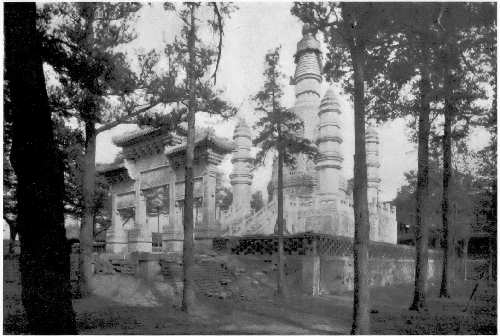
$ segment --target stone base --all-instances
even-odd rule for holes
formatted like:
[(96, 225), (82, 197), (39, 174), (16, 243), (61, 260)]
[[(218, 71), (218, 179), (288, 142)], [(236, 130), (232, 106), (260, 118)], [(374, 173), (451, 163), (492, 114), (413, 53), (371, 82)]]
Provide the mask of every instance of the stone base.
[[(213, 251), (213, 247), (212, 238), (208, 238), (200, 239), (196, 238), (194, 242), (195, 253), (205, 254)], [(182, 254), (183, 250), (183, 240), (164, 240), (162, 244), (164, 253), (171, 253), (173, 252)]]
[(177, 253), (182, 253), (183, 247), (183, 243), (182, 241), (174, 240), (164, 240), (162, 244), (163, 250), (166, 253), (176, 252)]
[(128, 243), (126, 242), (107, 242), (106, 245), (106, 253), (110, 253), (121, 254), (128, 253), (129, 247)]
[(150, 241), (129, 241), (128, 246), (128, 252), (147, 252), (151, 253), (152, 251), (152, 242)]

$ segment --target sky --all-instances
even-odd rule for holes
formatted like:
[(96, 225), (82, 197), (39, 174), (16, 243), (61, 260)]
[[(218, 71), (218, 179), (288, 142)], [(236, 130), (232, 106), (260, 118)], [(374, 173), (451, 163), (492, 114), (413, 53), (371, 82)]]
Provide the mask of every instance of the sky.
[[(263, 84), (264, 56), (268, 51), (281, 45), (280, 67), (287, 76), (293, 76), (295, 67), (293, 56), (296, 50), (296, 44), (301, 38), (302, 25), (298, 19), (290, 14), (291, 3), (283, 2), (237, 2), (238, 9), (226, 23), (220, 67), (217, 77), (217, 87), (224, 91), (223, 96), (238, 108), (238, 116), (244, 117), (251, 126), (258, 118), (252, 106), (251, 97), (259, 91)], [(394, 199), (398, 189), (404, 182), (404, 172), (416, 168), (416, 146), (408, 141), (409, 131), (404, 120), (395, 120), (378, 127), (380, 139), (380, 155), (381, 199), (385, 201)], [(164, 11), (160, 3), (154, 3), (150, 6), (145, 4), (141, 10), (136, 25), (137, 39), (126, 48), (148, 50), (160, 47), (166, 42), (170, 42), (179, 31), (180, 22), (170, 14)], [(344, 142), (342, 148), (344, 154), (343, 173), (347, 179), (353, 177), (354, 132), (353, 105), (349, 96), (345, 95), (337, 83), (328, 83), (324, 80), (322, 84), (322, 94), (332, 84), (337, 90), (341, 98), (341, 104)], [(98, 163), (112, 162), (119, 150), (112, 142), (113, 136), (135, 129), (135, 125), (125, 124), (98, 135), (96, 159)], [(197, 125), (213, 127), (217, 135), (231, 139), (236, 120), (222, 121), (218, 118), (199, 113), (196, 120)], [(263, 190), (263, 196), (267, 197), (266, 188), (271, 176), (270, 164), (255, 169), (252, 190)], [(477, 131), (471, 136), (473, 147), (480, 148), (488, 142), (487, 133)], [(287, 107), (293, 106), (294, 99), (293, 86), (286, 85), (282, 104)], [(229, 154), (219, 167), (228, 175), (232, 168)], [(216, 41), (216, 35), (204, 32), (203, 39)]]

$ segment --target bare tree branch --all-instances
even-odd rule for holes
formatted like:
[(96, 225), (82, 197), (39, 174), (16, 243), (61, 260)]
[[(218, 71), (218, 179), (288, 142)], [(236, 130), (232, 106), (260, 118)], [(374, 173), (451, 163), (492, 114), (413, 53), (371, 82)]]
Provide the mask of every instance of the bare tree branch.
[(106, 131), (142, 113), (147, 111), (152, 108), (160, 104), (160, 102), (156, 102), (150, 104), (135, 111), (127, 114), (115, 120), (100, 127), (96, 129), (96, 134)]
[(224, 30), (223, 32), (223, 22), (221, 14), (219, 10), (216, 2), (211, 2), (212, 7), (213, 5), (214, 12), (217, 17), (218, 23), (219, 36), (218, 51), (217, 59), (215, 68), (214, 72), (212, 76), (214, 79), (214, 84), (216, 84), (217, 74), (218, 69), (221, 57), (222, 46)]

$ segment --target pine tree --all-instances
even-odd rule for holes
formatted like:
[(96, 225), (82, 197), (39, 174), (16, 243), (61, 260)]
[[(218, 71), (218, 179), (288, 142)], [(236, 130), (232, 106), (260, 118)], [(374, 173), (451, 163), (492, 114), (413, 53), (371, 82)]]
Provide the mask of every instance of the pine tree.
[[(444, 133), (442, 138), (443, 156), (443, 184), (442, 207), (443, 239), (443, 261), (440, 297), (450, 297), (451, 260), (453, 256), (454, 241), (450, 231), (453, 226), (452, 204), (450, 200), (450, 190), (452, 182), (452, 140), (456, 141), (468, 135), (471, 124), (477, 124), (478, 117), (485, 114), (485, 110), (473, 104), (478, 100), (485, 98), (485, 93), (480, 84), (493, 75), (488, 70), (492, 69), (491, 59), (493, 46), (495, 42), (492, 33), (495, 29), (495, 18), (493, 13), (495, 5), (486, 3), (482, 4), (471, 4), (463, 3), (447, 4), (443, 3), (438, 21), (441, 44), (441, 62), (443, 69), (443, 92), (444, 106), (443, 110), (444, 120)], [(466, 56), (473, 52), (482, 57), (472, 59)]]
[[(184, 223), (183, 266), (183, 289), (182, 310), (191, 313), (196, 308), (193, 272), (194, 260), (193, 188), (194, 184), (193, 165), (195, 141), (195, 116), (197, 112), (202, 111), (227, 117), (234, 115), (235, 109), (217, 95), (221, 94), (214, 89), (217, 70), (221, 54), (224, 18), (228, 16), (233, 9), (232, 4), (212, 3), (203, 4), (191, 2), (182, 5), (164, 4), (165, 10), (175, 10), (183, 23), (180, 37), (164, 49), (173, 56), (173, 63), (179, 73), (185, 73), (185, 77), (182, 81), (181, 88), (187, 93), (180, 102), (186, 107), (187, 134), (185, 165)], [(213, 18), (204, 21), (219, 34), (219, 42), (216, 48), (202, 42), (199, 36), (200, 23), (203, 17), (200, 11), (208, 11), (213, 12)], [(211, 72), (212, 67), (216, 68)]]
[[(94, 217), (98, 207), (98, 201), (95, 160), (97, 135), (137, 116), (161, 104), (167, 104), (177, 101), (184, 93), (174, 87), (175, 74), (170, 73), (156, 75), (152, 69), (158, 60), (158, 55), (153, 52), (139, 57), (140, 71), (138, 76), (132, 71), (124, 53), (117, 51), (117, 47), (131, 41), (135, 37), (129, 26), (141, 5), (133, 3), (63, 3), (44, 6), (40, 14), (42, 20), (40, 29), (43, 39), (43, 60), (52, 66), (61, 85), (53, 90), (56, 94), (51, 97), (52, 106), (68, 116), (76, 118), (83, 123), (84, 144), (83, 159), (81, 165), (81, 193), (80, 260), (80, 294), (85, 297), (90, 291), (91, 264), (93, 245)], [(109, 103), (113, 99), (117, 100), (118, 104)], [(171, 114), (171, 119), (177, 119)]]
[[(486, 4), (462, 4), (421, 6), (417, 4), (408, 4), (396, 6), (395, 23), (387, 35), (383, 37), (383, 47), (376, 49), (369, 61), (372, 74), (368, 87), (369, 104), (372, 117), (382, 121), (409, 116), (419, 120), (418, 125), (425, 133), (417, 132), (411, 138), (419, 143), (419, 161), (422, 182), (426, 174), (424, 167), (428, 165), (429, 155), (433, 156), (446, 155), (442, 163), (448, 166), (443, 177), (443, 184), (450, 186), (451, 158), (451, 141), (463, 141), (469, 132), (471, 125), (478, 124), (473, 120), (485, 113), (474, 103), (479, 99), (484, 99), (484, 93), (481, 84), (484, 80), (486, 66), (489, 44), (487, 39), (488, 23), (492, 21)], [(427, 263), (423, 247), (429, 221), (424, 218), (429, 211), (420, 209), (429, 205), (429, 194), (422, 195), (416, 205), (418, 218), (423, 217), (417, 233), (419, 243), (417, 250), (416, 289), (414, 302), (424, 302), (411, 307), (419, 310), (425, 306), (425, 282), (424, 267)], [(444, 236), (452, 218), (446, 196), (448, 187), (443, 188), (443, 206)], [(452, 248), (451, 236), (445, 237), (444, 247), (447, 252), (443, 261), (447, 266)], [(445, 120), (445, 135), (437, 121), (439, 115), (443, 115)], [(428, 104), (422, 104), (420, 97), (428, 97)], [(427, 81), (422, 81), (422, 73), (429, 74)], [(409, 129), (416, 129), (416, 125), (412, 122)], [(443, 271), (449, 274), (448, 267), (443, 267)], [(421, 114), (429, 109), (429, 116)], [(448, 282), (447, 275), (442, 278)], [(438, 151), (443, 145), (443, 152)], [(446, 30), (444, 25), (450, 25)]]
[[(404, 116), (410, 116), (414, 118), (411, 127), (417, 130), (415, 138), (418, 144), (416, 201), (415, 208), (416, 228), (415, 232), (416, 242), (415, 283), (413, 300), (410, 309), (415, 310), (425, 309), (426, 303), (428, 256), (428, 222), (426, 214), (428, 213), (429, 163), (429, 141), (431, 134), (431, 122), (436, 114), (437, 92), (440, 83), (436, 75), (442, 71), (437, 64), (439, 44), (436, 24), (440, 11), (440, 4), (428, 4), (406, 3), (390, 5), (392, 21), (392, 25), (379, 37), (379, 48), (374, 48), (368, 60), (367, 90), (368, 110), (372, 112), (371, 116), (380, 121), (385, 121)], [(405, 88), (411, 91), (402, 94)]]
[(278, 262), (277, 295), (286, 298), (287, 292), (285, 281), (285, 272), (284, 268), (285, 262), (284, 250), (283, 193), (283, 172), (284, 164), (291, 166), (295, 164), (297, 154), (304, 153), (311, 157), (315, 156), (316, 150), (309, 140), (297, 136), (303, 128), (303, 122), (291, 111), (283, 107), (280, 101), (283, 95), (282, 83), (284, 76), (279, 67), (279, 57), (280, 47), (268, 52), (265, 57), (266, 68), (264, 72), (265, 81), (264, 88), (255, 95), (254, 100), (257, 105), (257, 111), (265, 114), (255, 123), (259, 133), (252, 143), (261, 147), (256, 157), (256, 164), (264, 164), (267, 154), (271, 151), (277, 152), (278, 163), (277, 170), (278, 175), (277, 182), (278, 211), (277, 218), (278, 250)]

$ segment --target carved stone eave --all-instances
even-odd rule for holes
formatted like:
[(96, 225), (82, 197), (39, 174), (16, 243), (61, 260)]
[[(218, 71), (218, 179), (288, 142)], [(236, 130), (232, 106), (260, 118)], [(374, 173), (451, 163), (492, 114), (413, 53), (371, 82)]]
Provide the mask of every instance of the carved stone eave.
[(172, 141), (171, 136), (167, 134), (163, 134), (156, 137), (151, 138), (146, 141), (136, 143), (130, 146), (124, 147), (123, 152), (125, 158), (131, 160), (136, 160), (140, 158), (149, 156), (156, 155), (163, 153), (165, 146), (168, 146)]
[(115, 184), (126, 181), (133, 181), (127, 169), (124, 165), (121, 165), (113, 169), (102, 171), (100, 171), (99, 174), (103, 175), (109, 184)]

